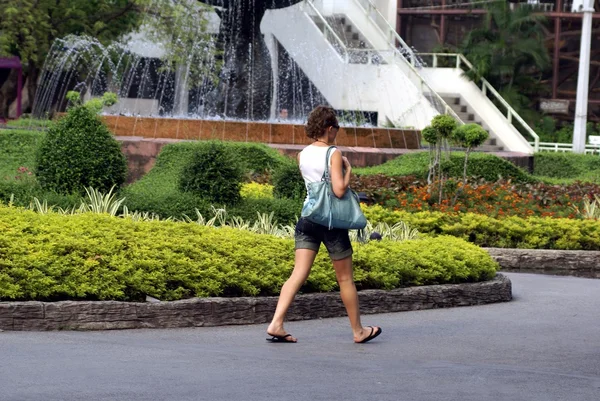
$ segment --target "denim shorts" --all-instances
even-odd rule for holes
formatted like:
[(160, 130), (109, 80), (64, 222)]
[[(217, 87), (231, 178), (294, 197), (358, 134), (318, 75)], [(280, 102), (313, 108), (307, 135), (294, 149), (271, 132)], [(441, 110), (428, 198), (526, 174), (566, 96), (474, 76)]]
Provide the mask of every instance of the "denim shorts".
[(332, 260), (342, 260), (352, 255), (353, 251), (349, 237), (348, 230), (340, 229), (332, 229), (330, 230), (326, 227), (312, 222), (304, 218), (300, 218), (295, 229), (295, 249), (310, 249), (318, 252), (322, 242), (325, 245)]

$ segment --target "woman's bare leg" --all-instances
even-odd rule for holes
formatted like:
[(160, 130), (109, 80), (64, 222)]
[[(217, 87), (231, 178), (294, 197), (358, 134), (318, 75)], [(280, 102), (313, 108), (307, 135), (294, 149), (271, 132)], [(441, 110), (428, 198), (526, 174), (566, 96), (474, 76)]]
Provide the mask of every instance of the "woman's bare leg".
[[(355, 342), (359, 342), (368, 337), (372, 332), (371, 328), (364, 328), (361, 323), (360, 314), (359, 301), (357, 292), (353, 277), (352, 258), (351, 256), (341, 260), (332, 261), (336, 273), (336, 277), (340, 288), (340, 294), (349, 318)], [(378, 329), (376, 326), (374, 330)]]
[[(290, 306), (295, 296), (307, 279), (318, 251), (307, 249), (297, 249), (295, 255), (295, 266), (291, 276), (282, 287), (277, 306), (273, 319), (267, 330), (268, 335), (283, 336), (287, 334), (283, 327), (285, 317)], [(298, 340), (292, 337), (290, 340), (294, 342)]]

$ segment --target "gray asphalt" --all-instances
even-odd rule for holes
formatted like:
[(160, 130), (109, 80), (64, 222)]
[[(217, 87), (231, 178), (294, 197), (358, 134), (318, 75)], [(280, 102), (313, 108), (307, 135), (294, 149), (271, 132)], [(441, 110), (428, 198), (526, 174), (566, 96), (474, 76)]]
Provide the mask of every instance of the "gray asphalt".
[(265, 341), (265, 325), (167, 330), (143, 330), (100, 332), (0, 332), (0, 401), (141, 400), (405, 400), (453, 400), (600, 401), (600, 280), (508, 273), (513, 283), (514, 300), (509, 303), (472, 307), (365, 316), (364, 323), (381, 325), (385, 332), (370, 344), (354, 345), (346, 318), (289, 323), (286, 328), (299, 338), (298, 344), (270, 344)]

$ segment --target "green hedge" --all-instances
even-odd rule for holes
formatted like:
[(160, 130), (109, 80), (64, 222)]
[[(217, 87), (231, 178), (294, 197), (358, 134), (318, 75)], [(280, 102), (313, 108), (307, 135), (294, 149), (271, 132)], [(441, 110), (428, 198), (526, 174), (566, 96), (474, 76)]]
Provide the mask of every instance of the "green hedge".
[(457, 237), (483, 247), (535, 249), (592, 250), (600, 251), (600, 221), (594, 220), (580, 220), (561, 218), (544, 218), (532, 217), (524, 218), (513, 216), (500, 219), (492, 218), (484, 215), (468, 213), (452, 215), (439, 212), (426, 212), (410, 213), (403, 211), (392, 211), (379, 206), (364, 207), (366, 217), (374, 224), (380, 222), (391, 224), (403, 221), (424, 234), (437, 235), (449, 235)]
[(600, 182), (600, 155), (586, 155), (570, 153), (544, 152), (539, 152), (534, 155), (534, 174), (539, 176), (560, 179), (578, 179), (582, 181)]
[[(14, 208), (0, 207), (0, 300), (50, 300), (73, 299), (140, 301), (147, 294), (166, 301), (195, 296), (257, 296), (277, 294), (294, 267), (294, 241), (228, 228), (213, 228), (192, 224), (168, 222), (140, 222), (94, 214), (63, 216), (56, 214), (41, 214)], [(376, 288), (390, 289), (402, 286), (480, 281), (492, 278), (498, 266), (485, 251), (456, 238), (442, 237), (400, 242), (384, 241), (355, 246), (355, 276), (359, 289)], [(335, 274), (323, 248), (318, 256), (310, 277), (302, 291), (308, 292), (337, 290)]]
[[(517, 182), (532, 182), (536, 180), (523, 170), (511, 163), (499, 157), (488, 153), (470, 153), (467, 174), (472, 177), (484, 178), (489, 181), (496, 182), (498, 178), (511, 179)], [(381, 165), (370, 167), (352, 169), (357, 175), (365, 175), (384, 174), (390, 176), (415, 176), (419, 178), (426, 178), (429, 166), (429, 152), (415, 152), (400, 156)], [(452, 152), (450, 158), (450, 165), (449, 176), (456, 178), (463, 178), (464, 156), (464, 152)]]

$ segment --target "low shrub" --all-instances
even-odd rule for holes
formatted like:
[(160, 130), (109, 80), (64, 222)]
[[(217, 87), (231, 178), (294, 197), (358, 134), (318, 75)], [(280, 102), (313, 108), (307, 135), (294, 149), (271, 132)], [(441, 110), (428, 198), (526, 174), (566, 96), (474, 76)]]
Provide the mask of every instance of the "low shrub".
[(306, 196), (306, 186), (299, 169), (298, 164), (294, 161), (291, 160), (280, 167), (273, 175), (274, 195), (279, 198), (300, 199), (304, 199)]
[(125, 197), (124, 204), (130, 210), (145, 213), (155, 214), (163, 219), (171, 218), (181, 219), (185, 216), (194, 217), (197, 209), (201, 214), (207, 214), (211, 211), (210, 203), (196, 195), (191, 193), (171, 192), (164, 193), (158, 192), (154, 194), (145, 192), (133, 191), (129, 188), (126, 188), (119, 193), (119, 197)]
[(222, 142), (211, 141), (204, 143), (195, 150), (191, 156), (191, 160), (184, 166), (180, 179), (179, 189), (183, 192), (192, 193), (212, 203), (232, 205), (238, 202), (240, 198), (240, 190), (243, 174), (242, 167), (236, 160), (232, 149)]
[[(501, 158), (494, 155), (483, 153), (471, 153), (469, 157), (469, 161), (467, 169), (467, 175), (473, 178), (482, 178), (488, 181), (497, 181), (499, 178), (510, 179), (517, 182), (530, 182), (537, 181), (523, 170), (511, 163)], [(359, 175), (364, 175), (383, 174), (391, 176), (414, 176), (420, 179), (426, 178), (429, 168), (429, 154), (425, 152), (415, 152), (398, 157), (381, 165), (372, 167), (352, 169)], [(464, 152), (452, 152), (450, 155), (450, 161), (447, 168), (447, 173), (449, 178), (462, 178), (464, 165)]]
[(269, 199), (273, 198), (273, 186), (269, 184), (262, 184), (254, 182), (249, 182), (251, 183), (246, 183), (242, 185), (240, 190), (240, 194), (242, 198), (265, 198)]
[(236, 156), (237, 160), (246, 174), (251, 176), (258, 175), (263, 175), (272, 171), (276, 171), (281, 166), (287, 162), (289, 162), (289, 158), (281, 154), (276, 150), (264, 144), (255, 143), (233, 142), (225, 142), (226, 146), (232, 150)]
[(437, 235), (451, 235), (483, 247), (536, 249), (593, 250), (600, 251), (600, 221), (594, 220), (576, 220), (572, 219), (531, 217), (525, 218), (514, 216), (499, 219), (480, 214), (467, 213), (461, 214), (448, 214), (440, 212), (422, 212), (412, 213), (404, 211), (393, 211), (377, 205), (363, 207), (367, 219), (373, 224), (380, 222), (392, 224), (402, 221), (424, 234)]
[(552, 178), (565, 179), (578, 179), (600, 183), (600, 156), (596, 155), (586, 155), (570, 153), (544, 152), (539, 152), (534, 155), (534, 174), (539, 176)]
[[(141, 222), (94, 214), (63, 216), (53, 213), (42, 215), (14, 208), (0, 207), (0, 252), (3, 256), (0, 266), (0, 300), (51, 300), (74, 299), (141, 301), (147, 294), (165, 301), (197, 296), (257, 296), (277, 294), (294, 267), (293, 241), (229, 228), (214, 228), (191, 224), (168, 222)], [(497, 265), (486, 252), (455, 238), (440, 237), (401, 242), (379, 241), (356, 247), (354, 268), (357, 286), (362, 289), (377, 288), (390, 289), (404, 286), (482, 281), (494, 277)], [(336, 276), (323, 249), (318, 256), (309, 279), (302, 292), (320, 292), (337, 290)]]
[(238, 205), (227, 209), (229, 216), (238, 216), (248, 221), (254, 222), (257, 218), (258, 214), (268, 214), (273, 213), (273, 219), (282, 224), (295, 224), (301, 213), (303, 201), (298, 199), (277, 198), (273, 199), (263, 198), (250, 198), (242, 200)]
[[(36, 158), (36, 176), (42, 188), (62, 193), (82, 192), (85, 187), (91, 186), (105, 192), (114, 186), (120, 187), (125, 181), (127, 170), (127, 163), (118, 142), (97, 115), (98, 110), (95, 102), (90, 101), (89, 104), (75, 104), (69, 108), (66, 116), (51, 126), (39, 148)], [(75, 97), (70, 97), (72, 103)]]

